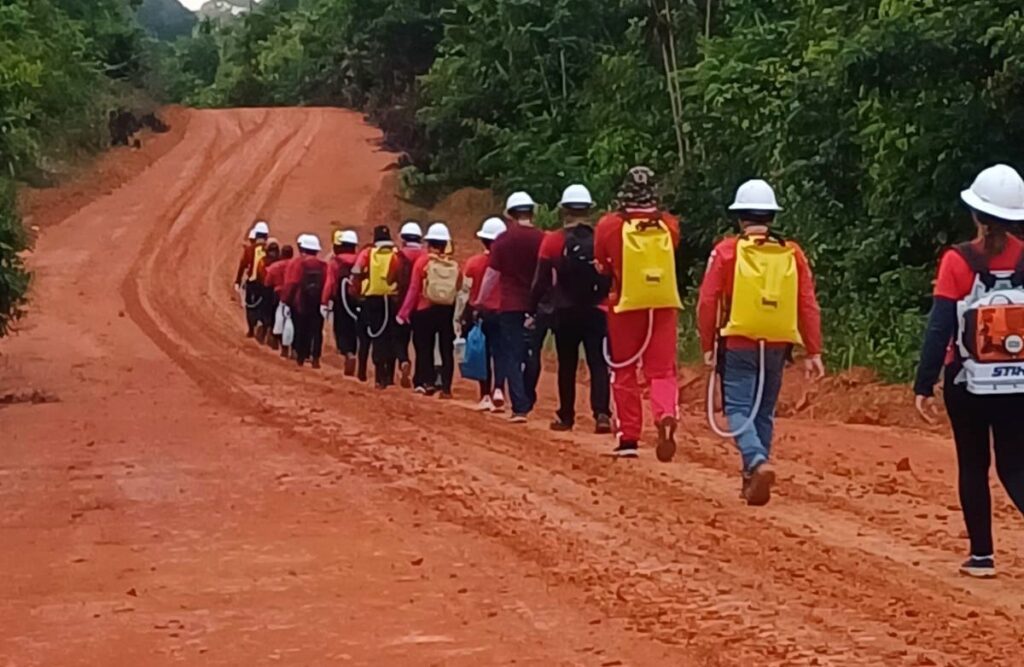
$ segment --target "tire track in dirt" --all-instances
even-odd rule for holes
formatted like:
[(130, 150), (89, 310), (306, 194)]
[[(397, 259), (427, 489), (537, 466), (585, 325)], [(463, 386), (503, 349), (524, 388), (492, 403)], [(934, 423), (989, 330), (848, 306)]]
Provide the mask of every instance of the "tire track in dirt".
[[(257, 147), (270, 155), (271, 172), (261, 175), (256, 167), (230, 192), (207, 181), (181, 194), (204, 203), (173, 213), (178, 237), (190, 239), (183, 259), (171, 240), (154, 233), (137, 260), (139, 279), (123, 285), (130, 315), (211, 398), (258, 414), (261, 421), (302, 438), (308, 447), (328, 451), (361, 472), (392, 484), (397, 497), (430, 507), (441, 516), (508, 544), (526, 560), (545, 567), (552, 582), (583, 589), (603, 613), (628, 619), (639, 632), (683, 649), (690, 658), (732, 665), (754, 658), (765, 664), (979, 664), (1010, 664), (1022, 642), (1019, 604), (1013, 609), (1014, 591), (999, 595), (937, 574), (954, 561), (956, 544), (944, 538), (927, 539), (925, 519), (909, 523), (901, 536), (891, 534), (903, 521), (891, 508), (893, 494), (875, 492), (874, 471), (855, 467), (839, 475), (793, 464), (783, 498), (766, 512), (756, 513), (735, 503), (737, 487), (729, 455), (703, 440), (693, 445), (693, 460), (676, 467), (613, 464), (594, 455), (603, 447), (595, 439), (577, 436), (553, 438), (540, 428), (518, 429), (463, 410), (392, 393), (378, 395), (339, 378), (335, 364), (323, 375), (304, 373), (239, 339), (240, 310), (224, 288), (240, 230), (216, 220), (247, 218), (237, 209), (248, 192), (268, 192), (266, 199), (244, 205), (247, 214), (293, 197), (283, 178), (307, 158), (319, 127), (306, 119), (288, 119), (293, 130), (283, 136), (256, 126), (243, 144), (221, 155), (220, 177), (243, 166), (236, 163)], [(158, 266), (177, 258), (186, 262), (188, 281), (176, 295), (161, 288)], [(850, 482), (870, 490), (854, 500), (828, 492)], [(932, 512), (940, 508), (929, 501), (932, 482), (910, 492)], [(323, 227), (323, 221), (275, 221), (275, 228)], [(214, 221), (199, 210), (214, 208)]]

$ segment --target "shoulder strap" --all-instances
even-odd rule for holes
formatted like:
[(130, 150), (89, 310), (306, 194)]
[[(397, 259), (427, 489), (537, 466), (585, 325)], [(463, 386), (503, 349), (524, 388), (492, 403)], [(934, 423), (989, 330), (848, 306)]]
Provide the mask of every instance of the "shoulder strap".
[(997, 279), (988, 266), (988, 262), (984, 255), (977, 250), (972, 242), (965, 242), (955, 246), (954, 249), (965, 261), (985, 287), (989, 290), (994, 289)]
[(1011, 280), (1013, 287), (1019, 289), (1024, 287), (1024, 249), (1022, 249), (1013, 273)]
[(763, 245), (769, 241), (773, 241), (782, 247), (786, 247), (787, 243), (786, 239), (781, 235), (773, 230), (769, 230), (761, 237), (755, 239), (751, 239), (749, 235), (743, 233), (740, 238), (753, 241), (756, 245)]

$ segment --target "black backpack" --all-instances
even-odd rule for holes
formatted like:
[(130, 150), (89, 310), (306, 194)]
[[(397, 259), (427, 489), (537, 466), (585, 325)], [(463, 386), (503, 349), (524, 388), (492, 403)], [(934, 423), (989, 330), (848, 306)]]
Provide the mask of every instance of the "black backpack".
[(561, 264), (557, 269), (558, 288), (570, 306), (596, 306), (608, 295), (609, 282), (597, 271), (594, 261), (594, 228), (581, 224), (565, 229), (565, 240)]
[(313, 265), (304, 266), (300, 285), (299, 302), (299, 310), (303, 313), (311, 313), (319, 310), (321, 302), (322, 292), (326, 277), (325, 265), (320, 261)]

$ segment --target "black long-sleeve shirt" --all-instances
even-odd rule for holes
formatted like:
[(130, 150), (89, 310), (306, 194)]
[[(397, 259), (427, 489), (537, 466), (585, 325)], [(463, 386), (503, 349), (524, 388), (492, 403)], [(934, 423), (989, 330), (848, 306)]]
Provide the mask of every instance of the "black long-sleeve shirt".
[(957, 302), (951, 299), (940, 297), (934, 297), (920, 357), (920, 361), (914, 386), (915, 395), (930, 397), (934, 395), (934, 386), (938, 382), (944, 366), (948, 347), (954, 341), (958, 331), (957, 310)]

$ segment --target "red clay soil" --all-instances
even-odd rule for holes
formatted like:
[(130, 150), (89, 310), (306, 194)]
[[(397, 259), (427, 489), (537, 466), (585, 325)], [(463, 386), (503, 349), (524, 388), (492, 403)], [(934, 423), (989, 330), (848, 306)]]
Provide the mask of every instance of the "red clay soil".
[[(777, 452), (781, 488), (770, 506), (756, 511), (738, 502), (737, 458), (729, 445), (708, 437), (698, 415), (699, 400), (688, 395), (686, 431), (677, 463), (661, 466), (648, 452), (636, 463), (604, 458), (610, 441), (583, 432), (553, 436), (544, 428), (553, 404), (553, 377), (545, 375), (538, 418), (523, 428), (471, 412), (472, 387), (460, 382), (456, 402), (444, 403), (395, 390), (379, 393), (342, 378), (333, 355), (321, 372), (299, 370), (241, 337), (242, 312), (229, 286), (241, 239), (254, 217), (266, 216), (282, 240), (311, 229), (326, 237), (331, 220), (369, 224), (394, 210), (384, 181), (391, 158), (376, 148), (379, 134), (343, 110), (193, 111), (180, 140), (140, 175), (54, 224), (45, 224), (34, 255), (34, 306), (18, 335), (0, 344), (0, 392), (28, 398), (0, 406), (0, 573), (0, 663), (16, 665), (311, 664), (406, 665), (1019, 665), (1024, 636), (1024, 526), (998, 493), (996, 518), (1002, 578), (993, 583), (958, 578), (954, 569), (966, 550), (955, 496), (952, 448), (945, 437), (911, 428), (839, 424), (827, 412), (781, 422)], [(827, 407), (833, 380), (812, 400)]]

